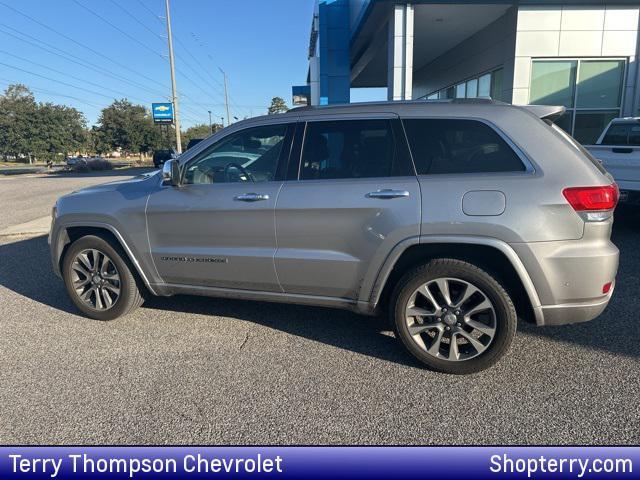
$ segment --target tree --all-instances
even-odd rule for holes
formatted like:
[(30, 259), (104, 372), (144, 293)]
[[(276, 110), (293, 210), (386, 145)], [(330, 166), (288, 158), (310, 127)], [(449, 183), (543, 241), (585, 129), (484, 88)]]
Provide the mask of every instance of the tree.
[[(181, 134), (182, 144), (184, 152), (189, 142), (193, 139), (205, 139), (211, 135), (211, 127), (207, 124), (199, 124), (193, 126), (189, 128)], [(212, 127), (214, 133), (223, 128), (217, 124), (213, 124)]]
[(36, 126), (38, 133), (32, 140), (32, 150), (39, 158), (54, 158), (59, 154), (66, 155), (70, 152), (76, 152), (82, 148), (86, 139), (86, 121), (82, 113), (71, 107), (49, 103), (39, 105), (35, 119)]
[(71, 107), (49, 103), (37, 103), (33, 95), (26, 86), (19, 84), (9, 86), (0, 98), (0, 108), (2, 112), (0, 119), (0, 153), (4, 158), (11, 157), (15, 159), (27, 158), (31, 161), (33, 156), (40, 159), (53, 159), (66, 153), (80, 149), (85, 140), (86, 130), (86, 121), (82, 113)]
[(85, 142), (83, 150), (100, 155), (106, 154), (113, 150), (108, 143), (104, 140), (104, 136), (97, 126), (93, 126), (91, 129), (86, 131), (85, 138)]
[(0, 100), (0, 140), (0, 150), (4, 158), (10, 157), (14, 159), (25, 158), (30, 155), (32, 148), (31, 142), (37, 131), (33, 121), (37, 110), (37, 104), (33, 95), (25, 85), (16, 84), (8, 86)]
[(283, 113), (287, 112), (289, 109), (286, 104), (285, 100), (280, 97), (273, 97), (271, 104), (268, 109), (268, 115)]
[(155, 125), (149, 112), (146, 108), (140, 105), (135, 105), (125, 99), (115, 101), (109, 106), (103, 109), (99, 118), (96, 130), (102, 147), (108, 146), (109, 150), (122, 149), (125, 153), (144, 154), (161, 147), (162, 139), (160, 129)]

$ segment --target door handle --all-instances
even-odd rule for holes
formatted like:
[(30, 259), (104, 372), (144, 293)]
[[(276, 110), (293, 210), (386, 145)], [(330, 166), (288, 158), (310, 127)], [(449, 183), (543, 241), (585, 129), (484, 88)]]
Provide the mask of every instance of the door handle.
[(249, 193), (244, 193), (246, 194), (241, 194), (234, 197), (234, 200), (238, 201), (249, 202), (254, 202), (267, 200), (269, 199), (269, 195), (265, 194)]
[(367, 198), (384, 199), (391, 199), (405, 197), (409, 197), (410, 193), (405, 190), (398, 190), (384, 189), (379, 191), (370, 192), (365, 195)]

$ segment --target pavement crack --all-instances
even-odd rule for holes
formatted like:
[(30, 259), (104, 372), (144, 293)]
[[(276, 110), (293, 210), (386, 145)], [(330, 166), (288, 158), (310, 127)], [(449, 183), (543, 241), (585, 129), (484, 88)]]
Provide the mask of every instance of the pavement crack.
[(246, 344), (249, 338), (249, 334), (248, 331), (245, 335), (243, 340), (239, 347), (239, 351), (243, 351), (242, 350)]

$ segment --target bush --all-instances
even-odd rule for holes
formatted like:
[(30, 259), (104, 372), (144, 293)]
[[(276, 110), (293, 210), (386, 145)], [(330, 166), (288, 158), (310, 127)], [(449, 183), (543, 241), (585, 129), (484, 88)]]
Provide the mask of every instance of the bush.
[(85, 173), (91, 171), (104, 171), (113, 169), (113, 165), (107, 160), (103, 158), (97, 157), (95, 158), (91, 158), (83, 159), (76, 164), (72, 167), (75, 172)]
[(85, 162), (79, 162), (73, 166), (73, 171), (81, 173), (85, 173), (90, 171), (90, 169), (87, 163)]
[(108, 160), (101, 158), (94, 158), (87, 161), (88, 167), (89, 165), (90, 170), (95, 171), (112, 170), (113, 168), (112, 164)]

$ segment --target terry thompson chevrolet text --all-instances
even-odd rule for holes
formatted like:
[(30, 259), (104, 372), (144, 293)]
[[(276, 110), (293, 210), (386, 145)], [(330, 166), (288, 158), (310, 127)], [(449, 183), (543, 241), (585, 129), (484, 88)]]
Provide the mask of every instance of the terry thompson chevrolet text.
[(54, 209), (50, 241), (53, 263), (76, 307), (89, 317), (107, 321), (131, 312), (149, 295), (190, 294), (346, 308), (365, 314), (389, 311), (397, 336), (412, 355), (432, 369), (452, 373), (471, 373), (489, 367), (505, 354), (515, 336), (517, 318), (543, 326), (587, 321), (600, 315), (613, 295), (619, 252), (609, 239), (619, 191), (608, 173), (576, 142), (551, 122), (564, 112), (562, 107), (518, 107), (485, 100), (452, 102), (399, 102), (295, 109), (287, 113), (246, 120), (222, 130), (177, 158), (166, 162), (162, 173), (81, 190), (59, 199)]

